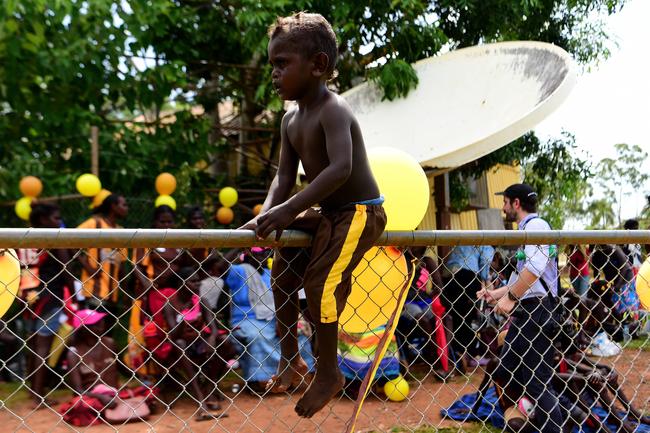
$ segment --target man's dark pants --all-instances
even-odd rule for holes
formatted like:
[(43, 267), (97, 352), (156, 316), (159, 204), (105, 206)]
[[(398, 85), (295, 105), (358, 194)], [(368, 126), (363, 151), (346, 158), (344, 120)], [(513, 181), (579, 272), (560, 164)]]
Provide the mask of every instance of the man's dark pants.
[(547, 297), (522, 300), (520, 305), (513, 313), (511, 322), (500, 357), (500, 363), (494, 374), (495, 379), (503, 388), (512, 387), (523, 390), (523, 394), (535, 403), (535, 424), (541, 429), (542, 433), (550, 433), (561, 432), (562, 418), (557, 397), (552, 390), (550, 382), (555, 369), (554, 354), (555, 350), (549, 335), (553, 332), (552, 319), (553, 300)]

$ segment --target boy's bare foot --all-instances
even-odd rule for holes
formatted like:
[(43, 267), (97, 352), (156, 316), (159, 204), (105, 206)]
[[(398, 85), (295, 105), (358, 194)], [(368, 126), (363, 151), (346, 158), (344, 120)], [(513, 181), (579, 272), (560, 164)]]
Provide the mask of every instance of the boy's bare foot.
[(296, 413), (301, 417), (310, 418), (319, 411), (339, 392), (340, 392), (345, 384), (345, 379), (339, 370), (334, 378), (330, 375), (327, 377), (319, 376), (318, 372), (312, 381), (309, 387), (298, 402), (295, 408)]
[(291, 388), (299, 386), (306, 376), (308, 372), (308, 367), (304, 360), (300, 357), (289, 363), (285, 360), (281, 358), (278, 368), (278, 372), (266, 383), (266, 391), (273, 393), (280, 393), (285, 392)]

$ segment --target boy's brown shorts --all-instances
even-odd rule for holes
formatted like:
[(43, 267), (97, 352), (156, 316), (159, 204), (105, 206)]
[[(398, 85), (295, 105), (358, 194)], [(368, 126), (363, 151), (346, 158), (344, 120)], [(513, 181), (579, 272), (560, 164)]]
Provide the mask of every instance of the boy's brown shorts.
[(309, 209), (298, 216), (287, 229), (299, 230), (312, 234), (313, 238), (311, 247), (307, 249), (295, 248), (284, 248), (276, 251), (272, 268), (273, 290), (296, 290), (296, 282), (302, 277), (302, 286), (305, 290), (310, 311), (313, 320), (322, 323), (335, 323), (344, 307), (351, 290), (351, 281), (352, 273), (363, 257), (383, 232), (386, 224), (386, 216), (382, 205), (369, 205), (353, 204), (334, 211)]

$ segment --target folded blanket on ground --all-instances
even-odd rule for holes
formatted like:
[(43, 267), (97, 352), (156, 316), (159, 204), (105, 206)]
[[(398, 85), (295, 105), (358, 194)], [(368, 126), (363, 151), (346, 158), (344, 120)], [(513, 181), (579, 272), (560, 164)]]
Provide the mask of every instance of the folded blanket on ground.
[[(476, 401), (478, 393), (467, 394), (463, 396), (448, 408), (441, 410), (441, 416), (459, 421), (488, 422), (498, 428), (503, 428), (505, 424), (503, 413), (497, 402), (497, 395), (494, 387), (491, 387), (486, 393), (480, 406), (477, 413), (471, 413), (471, 409)], [(607, 414), (604, 409), (597, 407), (593, 412), (602, 420), (606, 419)], [(642, 424), (637, 427), (636, 433), (650, 433), (650, 425)], [(574, 428), (574, 433), (581, 431), (586, 432), (595, 432), (595, 430), (586, 425), (580, 430)], [(609, 427), (614, 431), (618, 429), (609, 423)]]
[[(148, 402), (155, 400), (160, 391), (156, 388), (151, 388), (140, 386), (133, 388), (125, 388), (118, 391), (102, 384), (94, 386), (91, 393), (107, 395), (113, 397), (117, 397), (117, 407), (112, 410), (118, 414), (126, 414), (126, 418), (122, 417), (119, 421), (124, 421), (134, 418), (139, 418), (148, 416), (150, 412), (147, 406)], [(87, 395), (74, 396), (70, 401), (60, 405), (59, 412), (65, 421), (70, 424), (76, 426), (88, 426), (98, 424), (104, 422), (102, 416), (107, 407), (98, 399)], [(109, 421), (114, 420), (108, 417)]]

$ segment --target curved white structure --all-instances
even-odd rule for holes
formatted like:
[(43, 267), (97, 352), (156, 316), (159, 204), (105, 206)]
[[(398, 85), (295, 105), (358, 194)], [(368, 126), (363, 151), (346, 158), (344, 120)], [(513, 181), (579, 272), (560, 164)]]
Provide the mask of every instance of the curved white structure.
[(530, 130), (552, 112), (566, 99), (576, 82), (575, 66), (568, 53), (559, 47), (546, 43), (521, 41), (488, 44), (458, 50), (417, 62), (414, 66), (420, 83), (406, 98), (381, 101), (381, 90), (372, 83), (361, 84), (343, 94), (359, 121), (367, 148), (388, 146), (400, 149), (412, 155), (425, 167), (447, 168), (456, 167), (472, 161), (505, 145)]

